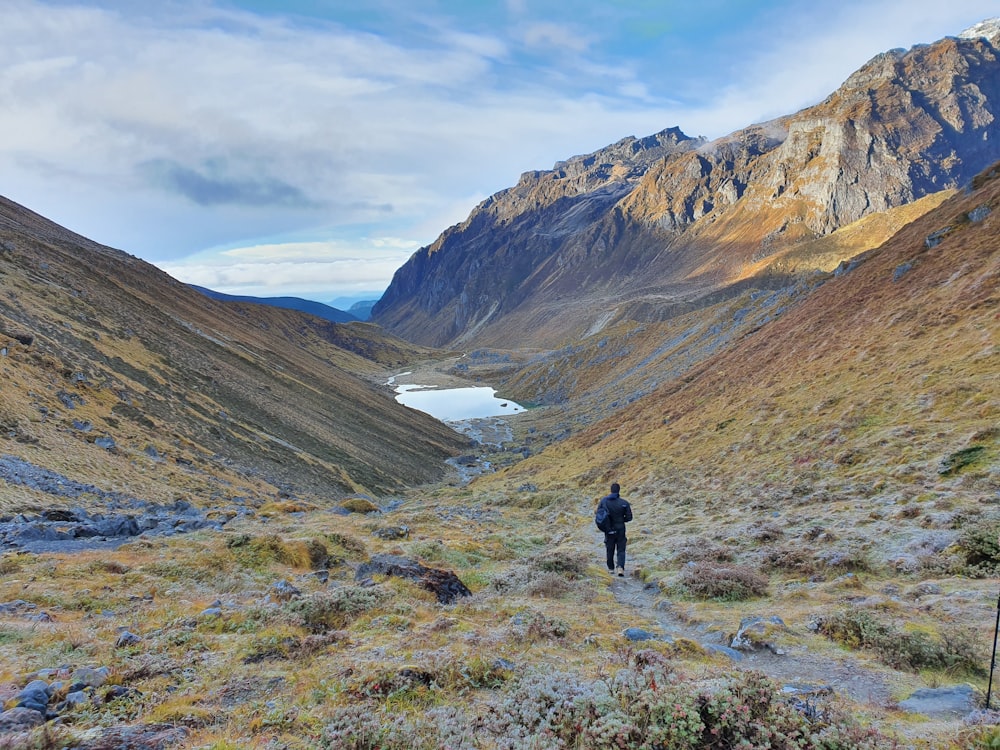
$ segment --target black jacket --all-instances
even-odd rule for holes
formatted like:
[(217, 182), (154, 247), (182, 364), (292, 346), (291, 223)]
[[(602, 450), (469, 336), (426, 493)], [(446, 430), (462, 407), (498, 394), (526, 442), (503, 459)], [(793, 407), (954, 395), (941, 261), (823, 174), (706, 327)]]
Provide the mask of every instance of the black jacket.
[(601, 499), (600, 504), (604, 505), (607, 509), (611, 522), (612, 529), (616, 532), (624, 532), (626, 523), (632, 521), (633, 517), (630, 504), (616, 493), (608, 495)]

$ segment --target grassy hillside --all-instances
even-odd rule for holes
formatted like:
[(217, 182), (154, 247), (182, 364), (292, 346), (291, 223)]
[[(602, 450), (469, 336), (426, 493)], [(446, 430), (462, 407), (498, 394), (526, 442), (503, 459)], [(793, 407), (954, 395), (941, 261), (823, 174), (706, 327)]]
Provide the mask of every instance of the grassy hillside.
[(385, 492), (439, 477), (441, 461), (464, 446), (455, 434), (433, 419), (398, 406), (387, 392), (371, 384), (373, 374), (434, 353), (398, 340), (367, 324), (338, 325), (291, 311), (213, 301), (135, 258), (81, 238), (7, 201), (0, 205), (0, 340), (1, 404), (7, 453), (100, 487), (128, 487), (131, 494), (157, 501), (190, 495), (202, 503), (214, 493), (268, 495), (282, 492), (324, 498), (358, 491)]
[[(884, 559), (897, 535), (991, 516), (998, 489), (998, 355), (996, 206), (1000, 203), (1000, 182), (991, 176), (978, 180), (977, 189), (948, 200), (776, 318), (613, 416), (495, 478), (508, 488), (527, 481), (543, 486), (587, 488), (617, 477), (636, 494), (652, 516), (671, 520), (672, 532), (662, 542), (671, 547), (687, 502), (715, 505), (715, 523), (736, 528), (746, 517), (730, 518), (729, 508), (758, 507), (783, 516), (790, 511), (806, 525), (821, 517), (830, 522), (860, 505), (879, 509), (860, 537)], [(960, 514), (939, 512), (958, 502), (964, 507)], [(941, 231), (940, 243), (928, 248), (927, 237)]]

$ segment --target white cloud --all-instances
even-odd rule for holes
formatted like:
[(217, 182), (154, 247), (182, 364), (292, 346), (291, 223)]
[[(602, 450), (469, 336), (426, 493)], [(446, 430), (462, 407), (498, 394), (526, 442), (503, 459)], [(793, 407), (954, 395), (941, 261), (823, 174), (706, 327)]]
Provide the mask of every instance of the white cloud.
[(363, 292), (380, 292), (387, 285), (396, 269), (417, 249), (419, 243), (392, 237), (360, 238), (352, 243), (334, 241), (276, 242), (202, 253), (177, 261), (157, 263), (160, 268), (178, 280), (230, 294), (265, 296), (321, 296), (326, 298)]
[[(482, 27), (444, 18), (424, 22), (417, 37), (380, 35), (322, 21), (312, 24), (226, 9), (207, 0), (175, 0), (170, 3), (109, 3), (119, 11), (38, 0), (5, 0), (0, 31), (0, 163), (6, 195), (95, 239), (155, 260), (180, 278), (205, 285), (274, 285), (275, 293), (298, 284), (384, 283), (418, 245), (427, 244), (485, 197), (514, 183), (522, 172), (601, 147), (630, 134), (642, 136), (675, 124), (691, 135), (715, 136), (819, 100), (877, 51), (942, 37), (996, 12), (994, 0), (844, 0), (779, 5), (770, 24), (731, 33), (733, 54), (726, 60), (699, 57), (688, 69), (665, 69), (663, 60), (608, 49), (600, 26), (586, 26), (586, 12), (571, 24), (558, 23), (524, 0), (508, 0), (509, 26)], [(355, 239), (358, 235), (407, 238), (398, 247)], [(262, 242), (259, 237), (321, 237), (321, 243)], [(209, 256), (196, 251), (223, 245), (243, 248)]]

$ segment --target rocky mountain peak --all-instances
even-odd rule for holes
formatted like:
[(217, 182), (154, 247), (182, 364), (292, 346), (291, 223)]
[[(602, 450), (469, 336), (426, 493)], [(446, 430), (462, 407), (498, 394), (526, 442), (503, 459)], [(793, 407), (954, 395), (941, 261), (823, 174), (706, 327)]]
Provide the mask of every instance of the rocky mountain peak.
[(961, 32), (957, 37), (966, 39), (985, 38), (995, 45), (1000, 44), (1000, 17), (993, 17), (995, 18), (986, 19)]

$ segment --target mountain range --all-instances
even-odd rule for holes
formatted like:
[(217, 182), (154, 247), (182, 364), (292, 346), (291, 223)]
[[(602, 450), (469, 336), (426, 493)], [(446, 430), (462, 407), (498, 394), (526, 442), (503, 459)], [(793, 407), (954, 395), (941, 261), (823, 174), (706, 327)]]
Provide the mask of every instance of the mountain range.
[[(1000, 157), (1000, 61), (996, 55), (1000, 31), (995, 23), (985, 23), (956, 37), (875, 56), (822, 102), (797, 113), (752, 126), (710, 142), (688, 137), (675, 127), (645, 138), (627, 138), (609, 147), (522, 176), (518, 184), (484, 200), (463, 223), (450, 228), (401, 267), (373, 312), (373, 320), (398, 335), (432, 346), (558, 346), (591, 335), (614, 321), (656, 321), (754, 285), (772, 288), (791, 275), (831, 269), (860, 250), (874, 248), (913, 215), (914, 201), (963, 185)], [(902, 207), (909, 207), (903, 218), (875, 219)], [(864, 239), (858, 244), (858, 222), (867, 222)]]
[(297, 310), (325, 320), (337, 323), (345, 323), (361, 319), (350, 313), (316, 301), (295, 297), (261, 297), (241, 295), (230, 295), (195, 285), (189, 285), (194, 289), (205, 295), (217, 300), (267, 305), (284, 309)]

